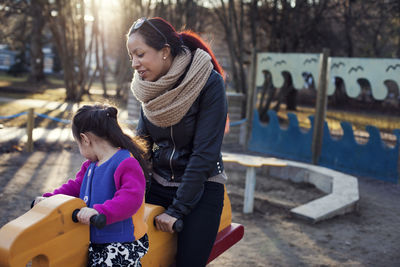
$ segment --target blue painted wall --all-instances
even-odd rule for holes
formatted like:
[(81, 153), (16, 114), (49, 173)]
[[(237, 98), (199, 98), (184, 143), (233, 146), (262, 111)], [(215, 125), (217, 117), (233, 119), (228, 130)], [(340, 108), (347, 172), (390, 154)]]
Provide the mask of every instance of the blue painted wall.
[[(325, 122), (324, 129), (323, 140), (321, 154), (319, 160), (319, 165), (334, 169), (355, 175), (370, 177), (393, 183), (398, 183), (399, 174), (397, 168), (397, 163), (399, 156), (399, 148), (400, 130), (395, 130), (394, 133), (397, 138), (396, 144), (394, 148), (389, 147), (381, 140), (379, 130), (375, 127), (367, 125), (366, 130), (369, 134), (369, 141), (365, 144), (360, 144), (356, 142), (351, 124), (346, 122), (340, 122), (344, 133), (340, 140), (336, 140), (331, 137), (327, 124)], [(306, 132), (301, 132), (296, 114), (288, 113), (289, 125), (287, 129), (281, 128), (275, 111), (268, 110), (269, 120), (268, 124), (261, 124), (257, 110), (254, 111), (252, 134), (248, 146), (249, 150), (287, 159), (311, 163), (312, 155), (311, 150), (313, 127), (313, 117), (310, 117), (312, 128)]]

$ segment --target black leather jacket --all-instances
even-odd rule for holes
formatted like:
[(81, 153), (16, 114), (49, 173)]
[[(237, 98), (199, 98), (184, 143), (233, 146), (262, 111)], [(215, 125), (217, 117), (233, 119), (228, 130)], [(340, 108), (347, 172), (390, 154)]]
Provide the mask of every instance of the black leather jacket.
[(224, 134), (227, 112), (227, 103), (224, 84), (222, 77), (217, 72), (213, 70), (202, 91), (189, 110), (179, 123), (166, 128), (159, 127), (151, 123), (144, 115), (142, 110), (137, 129), (137, 133), (148, 140), (153, 148), (152, 155), (153, 171), (166, 180), (170, 182), (176, 182), (180, 183), (176, 193), (175, 199), (166, 212), (170, 215), (177, 218), (181, 218), (190, 212), (201, 198), (204, 188), (204, 182), (210, 177), (217, 175), (223, 171), (223, 165), (221, 151), (221, 147)]

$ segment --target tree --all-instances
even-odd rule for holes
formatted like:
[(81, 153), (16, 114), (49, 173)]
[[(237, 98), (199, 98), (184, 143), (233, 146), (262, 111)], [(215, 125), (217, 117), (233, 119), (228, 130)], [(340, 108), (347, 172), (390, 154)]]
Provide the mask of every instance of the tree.
[(30, 45), (30, 63), (31, 69), (30, 74), (28, 80), (31, 82), (41, 82), (45, 80), (45, 76), (43, 68), (44, 66), (44, 56), (42, 51), (43, 43), (42, 41), (43, 37), (43, 31), (45, 24), (45, 19), (42, 12), (43, 0), (32, 0), (30, 4), (30, 13), (32, 20), (32, 25)]
[(0, 6), (0, 18), (2, 26), (0, 29), (0, 40), (2, 44), (7, 44), (11, 50), (17, 51), (16, 62), (10, 67), (9, 72), (10, 74), (17, 75), (23, 72), (26, 72), (28, 65), (26, 53), (27, 49), (29, 46), (29, 25), (28, 16), (24, 15), (24, 10), (27, 10), (28, 4), (26, 1), (11, 1), (5, 1), (5, 3)]
[(244, 35), (245, 29), (245, 5), (243, 0), (240, 1), (236, 4), (234, 0), (229, 0), (227, 5), (224, 0), (220, 0), (218, 7), (214, 2), (214, 11), (225, 32), (225, 39), (229, 50), (232, 73), (232, 75), (236, 92), (247, 93), (247, 81), (245, 71), (245, 54), (250, 51), (245, 51), (246, 36)]
[(113, 23), (118, 26), (107, 32), (108, 40), (112, 40), (109, 44), (109, 48), (107, 52), (111, 57), (116, 59), (115, 67), (112, 73), (116, 82), (116, 92), (117, 96), (124, 96), (129, 89), (129, 83), (132, 79), (133, 73), (126, 47), (126, 38), (124, 38), (133, 22), (145, 14), (149, 14), (151, 1), (148, 1), (147, 6), (140, 0), (119, 0), (117, 6), (117, 11), (119, 15)]
[[(94, 41), (95, 59), (96, 65), (95, 69), (92, 74), (90, 81), (86, 90), (84, 91), (88, 92), (95, 77), (99, 72), (99, 76), (102, 86), (103, 92), (103, 96), (107, 96), (106, 73), (107, 66), (107, 62), (106, 43), (104, 39), (104, 21), (101, 21), (99, 15), (99, 7), (96, 2), (97, 1), (92, 0), (90, 5), (93, 18), (92, 25), (92, 33), (89, 47), (88, 52), (89, 58), (91, 59), (92, 46)], [(88, 72), (91, 66), (90, 65), (91, 61), (89, 60), (86, 77), (89, 73)]]
[(84, 91), (85, 81), (86, 56), (85, 39), (85, 23), (84, 19), (85, 15), (85, 8), (83, 0), (54, 0), (54, 3), (51, 3), (44, 6), (47, 18), (54, 42), (59, 54), (64, 74), (64, 80), (66, 88), (66, 100), (79, 101)]
[(178, 31), (182, 28), (189, 29), (193, 30), (197, 32), (201, 32), (204, 28), (206, 19), (205, 15), (206, 9), (202, 3), (205, 1), (197, 0), (160, 0), (156, 1), (154, 11), (150, 12), (155, 16), (159, 16), (164, 18), (168, 20)]

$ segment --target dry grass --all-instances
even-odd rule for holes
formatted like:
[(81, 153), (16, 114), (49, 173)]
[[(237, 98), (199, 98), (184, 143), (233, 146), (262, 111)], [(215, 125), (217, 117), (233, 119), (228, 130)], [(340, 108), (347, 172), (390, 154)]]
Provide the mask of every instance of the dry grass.
[[(345, 121), (351, 123), (354, 131), (364, 131), (366, 126), (369, 125), (374, 126), (378, 128), (383, 132), (390, 133), (395, 129), (400, 129), (400, 121), (399, 117), (395, 116), (382, 115), (378, 114), (373, 114), (359, 113), (351, 111), (328, 110), (326, 116), (326, 120), (330, 129), (336, 131), (341, 131), (340, 121)], [(311, 125), (309, 120), (309, 116), (313, 116), (315, 113), (315, 109), (308, 107), (303, 107), (299, 106), (296, 111), (288, 111), (297, 115), (300, 128), (310, 129)], [(278, 112), (278, 116), (287, 124), (287, 111), (283, 108)]]
[[(392, 116), (380, 114), (374, 114), (340, 110), (327, 110), (326, 119), (332, 135), (339, 136), (343, 134), (340, 124), (341, 121), (346, 121), (352, 124), (356, 136), (361, 136), (368, 139), (368, 133), (365, 132), (365, 126), (370, 125), (374, 126), (381, 130), (382, 139), (394, 141), (395, 139), (392, 133), (393, 129), (400, 129), (400, 121), (398, 116)], [(0, 96), (15, 99), (34, 99), (64, 103), (66, 94), (62, 79), (50, 76), (46, 83), (34, 86), (26, 82), (27, 76), (17, 77), (8, 76), (0, 73)], [(91, 103), (95, 102), (108, 103), (115, 105), (122, 108), (126, 108), (126, 103), (112, 97), (104, 98), (101, 94), (101, 87), (99, 83), (95, 83), (92, 87), (97, 94), (83, 95), (82, 103)], [(308, 117), (315, 114), (315, 109), (310, 107), (298, 106), (296, 111), (289, 111), (297, 115), (300, 127), (304, 129), (309, 129), (311, 125)], [(28, 107), (17, 102), (0, 102), (0, 116), (6, 116), (15, 114), (21, 112), (27, 111)], [(71, 111), (63, 110), (59, 109), (51, 110), (44, 108), (36, 108), (35, 112), (44, 114), (62, 119), (71, 119), (72, 115)], [(6, 126), (26, 127), (26, 116), (22, 116), (18, 118), (7, 120), (1, 120), (0, 123)], [(36, 127), (57, 127), (66, 126), (64, 124), (44, 119), (37, 118), (35, 122)], [(278, 114), (282, 127), (286, 127), (288, 123), (287, 116), (287, 111), (283, 103)], [(109, 88), (115, 88), (115, 85), (109, 83)], [(10, 90), (10, 88), (16, 88), (17, 90)]]
[[(74, 114), (70, 108), (74, 103), (69, 103), (68, 107), (62, 104), (66, 103), (65, 99), (66, 95), (66, 90), (63, 86), (63, 80), (53, 77), (49, 77), (45, 83), (37, 85), (33, 85), (27, 82), (27, 76), (17, 77), (13, 77), (0, 73), (0, 97), (13, 99), (5, 102), (0, 101), (0, 116), (8, 116), (27, 111), (30, 107), (25, 103), (17, 100), (26, 99), (33, 99), (60, 103), (58, 108), (51, 109), (43, 107), (35, 107), (34, 112), (61, 119), (70, 120)], [(96, 94), (84, 95), (80, 104), (99, 102), (100, 103), (108, 103), (122, 108), (126, 108), (126, 103), (112, 96), (104, 97), (101, 95), (100, 84), (94, 84), (92, 88), (96, 89)], [(0, 124), (9, 127), (26, 127), (27, 119), (27, 115), (9, 119), (4, 119), (0, 120)], [(50, 128), (65, 127), (65, 123), (58, 122), (51, 120), (36, 117), (35, 122), (35, 127), (43, 127)], [(114, 88), (115, 86), (110, 85), (110, 88)]]
[[(16, 114), (23, 112), (28, 111), (29, 108), (24, 105), (18, 103), (12, 102), (8, 102), (6, 103), (0, 103), (0, 116), (8, 116)], [(73, 115), (71, 111), (58, 109), (59, 110), (50, 110), (46, 108), (35, 108), (33, 112), (43, 114), (61, 119), (70, 120)], [(0, 121), (0, 123), (7, 127), (26, 127), (27, 123), (27, 115), (23, 115), (16, 118), (8, 119), (4, 119)], [(36, 116), (35, 121), (35, 127), (55, 128), (60, 127), (65, 127), (65, 123), (57, 122), (52, 120), (44, 119)]]

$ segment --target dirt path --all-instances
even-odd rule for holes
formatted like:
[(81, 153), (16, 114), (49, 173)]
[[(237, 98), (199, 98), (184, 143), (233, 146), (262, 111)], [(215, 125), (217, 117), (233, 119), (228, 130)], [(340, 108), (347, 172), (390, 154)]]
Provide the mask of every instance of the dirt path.
[[(354, 213), (334, 218), (315, 224), (311, 224), (301, 219), (295, 218), (286, 210), (278, 207), (271, 202), (259, 201), (257, 211), (252, 215), (245, 215), (240, 212), (242, 208), (242, 199), (232, 193), (230, 194), (233, 205), (233, 220), (245, 226), (245, 236), (242, 241), (216, 260), (211, 266), (400, 266), (400, 257), (398, 257), (398, 249), (400, 245), (400, 186), (360, 177), (359, 182), (360, 197), (359, 211)], [(291, 192), (296, 186), (288, 183), (285, 192)], [(272, 187), (280, 183), (274, 180), (268, 179)], [(298, 191), (300, 195), (309, 190), (303, 188)]]
[[(214, 261), (210, 266), (396, 266), (400, 266), (400, 258), (397, 253), (400, 246), (400, 186), (367, 179), (358, 179), (361, 198), (359, 212), (338, 217), (316, 224), (312, 224), (291, 216), (289, 211), (270, 199), (279, 198), (288, 205), (295, 205), (299, 202), (306, 201), (306, 197), (314, 197), (319, 194), (315, 189), (302, 185), (297, 185), (263, 177), (263, 192), (257, 192), (266, 197), (260, 197), (256, 200), (255, 213), (251, 215), (245, 215), (241, 213), (243, 199), (241, 183), (231, 182), (227, 185), (233, 207), (233, 221), (245, 225), (245, 236), (241, 241)], [(18, 152), (2, 153), (0, 159), (0, 226), (28, 211), (30, 203), (34, 197), (55, 187), (64, 182), (69, 177), (73, 177), (83, 160), (75, 147), (66, 149), (61, 148), (55, 152), (38, 151), (31, 154), (25, 154)]]

